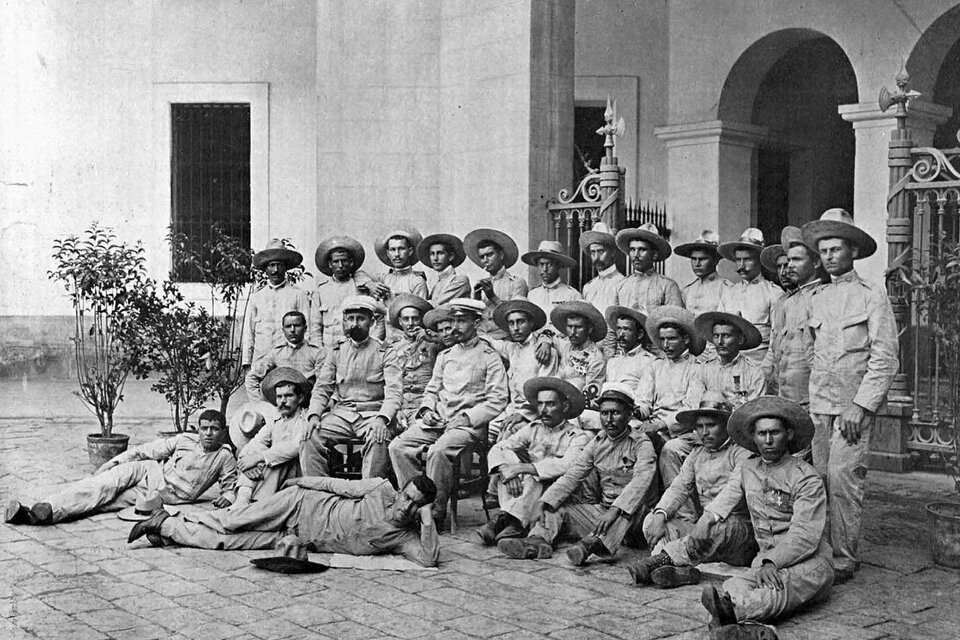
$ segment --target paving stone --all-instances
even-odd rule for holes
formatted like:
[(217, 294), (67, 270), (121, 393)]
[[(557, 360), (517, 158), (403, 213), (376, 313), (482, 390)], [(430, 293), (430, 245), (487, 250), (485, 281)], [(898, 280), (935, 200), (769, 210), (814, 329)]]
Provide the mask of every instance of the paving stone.
[(58, 610), (68, 614), (73, 614), (88, 611), (92, 611), (112, 608), (113, 604), (110, 602), (84, 590), (75, 590), (71, 591), (53, 593), (42, 595), (41, 598), (45, 603)]
[(170, 631), (158, 625), (148, 624), (147, 625), (136, 627), (130, 629), (111, 631), (109, 635), (112, 640), (165, 640), (170, 637)]
[(275, 618), (270, 620), (253, 622), (241, 625), (241, 629), (245, 632), (253, 635), (264, 640), (278, 640), (292, 636), (302, 636), (310, 633), (310, 631), (281, 618)]
[(477, 615), (473, 615), (464, 617), (452, 619), (444, 621), (444, 625), (470, 636), (487, 638), (516, 631), (515, 626), (490, 617)]
[(300, 626), (309, 628), (329, 623), (343, 620), (344, 616), (319, 606), (313, 606), (306, 604), (299, 604), (274, 610), (275, 614)]
[(315, 630), (322, 633), (328, 637), (336, 638), (339, 640), (369, 640), (372, 638), (379, 637), (383, 634), (377, 629), (356, 623), (352, 621), (342, 621), (329, 623), (317, 626)]
[(400, 612), (415, 616), (420, 616), (430, 620), (440, 622), (454, 618), (462, 617), (464, 613), (464, 609), (453, 606), (420, 598), (416, 601), (400, 606), (396, 610)]
[(106, 632), (117, 630), (123, 630), (145, 625), (147, 621), (140, 617), (126, 611), (114, 609), (115, 610), (106, 610), (81, 612), (75, 615), (77, 619), (93, 628)]

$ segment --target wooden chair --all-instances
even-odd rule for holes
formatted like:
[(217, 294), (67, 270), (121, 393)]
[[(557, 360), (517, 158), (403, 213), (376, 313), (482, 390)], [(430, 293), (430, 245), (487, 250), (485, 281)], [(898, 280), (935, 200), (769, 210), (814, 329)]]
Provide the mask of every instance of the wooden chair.
[[(453, 470), (452, 485), (449, 500), (449, 507), (451, 527), (451, 533), (455, 534), (457, 530), (458, 502), (461, 490), (469, 491), (479, 489), (482, 507), (487, 521), (490, 520), (489, 508), (485, 494), (488, 484), (489, 470), (487, 457), (489, 445), (484, 437), (483, 442), (473, 444), (463, 449), (460, 454), (451, 460)], [(472, 471), (474, 454), (476, 454), (478, 462), (476, 475), (471, 474), (467, 478), (462, 477), (462, 460), (465, 455), (470, 463), (468, 467)]]
[(361, 479), (362, 473), (363, 445), (365, 441), (361, 438), (355, 438), (328, 447), (330, 477), (346, 479)]

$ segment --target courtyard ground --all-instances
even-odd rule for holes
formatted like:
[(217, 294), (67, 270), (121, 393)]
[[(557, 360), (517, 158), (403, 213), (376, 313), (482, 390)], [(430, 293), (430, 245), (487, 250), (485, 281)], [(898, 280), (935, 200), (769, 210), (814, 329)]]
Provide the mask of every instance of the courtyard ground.
[[(645, 552), (626, 551), (617, 562), (572, 569), (562, 552), (549, 561), (514, 561), (474, 544), (472, 528), (484, 521), (477, 497), (466, 501), (458, 535), (443, 534), (440, 570), (400, 572), (336, 569), (310, 576), (287, 576), (260, 571), (248, 562), (269, 552), (220, 552), (185, 549), (154, 549), (125, 541), (131, 525), (109, 514), (47, 528), (0, 526), (0, 638), (72, 639), (235, 638), (505, 638), (532, 639), (675, 638), (684, 640), (705, 637), (707, 615), (700, 606), (698, 586), (667, 591), (629, 586), (623, 560)], [(835, 588), (830, 599), (778, 625), (781, 639), (865, 640), (902, 638), (914, 640), (960, 638), (960, 572), (932, 565), (923, 505), (934, 500), (953, 498), (948, 480), (939, 475), (871, 473), (866, 508), (863, 568), (851, 582)], [(93, 423), (69, 394), (70, 383), (33, 384), (26, 381), (0, 384), (0, 501), (16, 497), (29, 504), (60, 483), (84, 477), (91, 472), (83, 439)], [(131, 445), (142, 443), (168, 427), (163, 405), (139, 383), (130, 387), (118, 430), (131, 434)]]

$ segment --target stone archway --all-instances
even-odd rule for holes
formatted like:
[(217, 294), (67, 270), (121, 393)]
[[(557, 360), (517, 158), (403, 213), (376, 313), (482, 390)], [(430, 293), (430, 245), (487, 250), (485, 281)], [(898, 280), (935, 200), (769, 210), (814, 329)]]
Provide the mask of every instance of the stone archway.
[(953, 109), (953, 114), (944, 122), (939, 124), (934, 133), (932, 143), (936, 148), (949, 148), (958, 146), (957, 132), (960, 127), (960, 5), (945, 12), (926, 29), (916, 43), (906, 63), (906, 69), (910, 76), (910, 88), (920, 92), (922, 100)]

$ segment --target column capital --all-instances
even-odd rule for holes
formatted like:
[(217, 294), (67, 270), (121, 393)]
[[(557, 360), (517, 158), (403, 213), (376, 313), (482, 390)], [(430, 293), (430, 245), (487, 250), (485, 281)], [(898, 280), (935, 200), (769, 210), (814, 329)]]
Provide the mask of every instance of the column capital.
[(769, 127), (737, 122), (715, 120), (665, 125), (654, 129), (654, 135), (669, 147), (711, 144), (728, 144), (737, 146), (754, 147), (760, 142), (769, 138)]
[[(890, 109), (886, 112), (881, 112), (876, 102), (863, 102), (838, 106), (838, 112), (843, 119), (853, 124), (854, 129), (870, 129), (875, 128), (892, 129), (896, 128), (895, 109)], [(947, 121), (952, 114), (953, 108), (934, 103), (915, 100), (910, 103), (908, 110), (908, 127), (933, 132), (941, 124)]]

